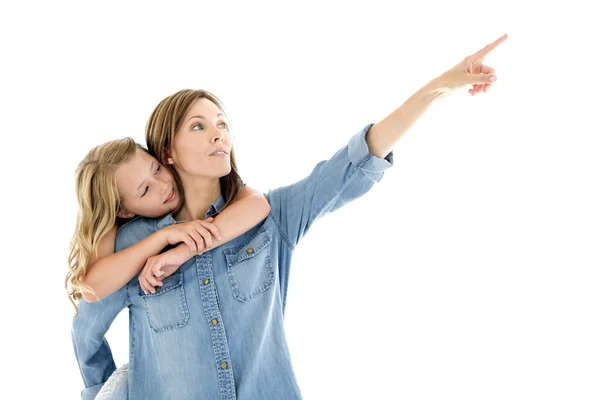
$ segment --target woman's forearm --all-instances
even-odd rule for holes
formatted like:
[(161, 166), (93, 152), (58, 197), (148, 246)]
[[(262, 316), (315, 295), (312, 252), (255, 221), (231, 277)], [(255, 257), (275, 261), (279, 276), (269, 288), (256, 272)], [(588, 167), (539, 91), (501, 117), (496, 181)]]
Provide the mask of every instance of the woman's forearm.
[(377, 157), (382, 158), (389, 154), (395, 144), (413, 125), (424, 113), (435, 100), (450, 94), (456, 89), (467, 86), (473, 86), (469, 91), (472, 95), (485, 91), (496, 82), (495, 69), (483, 64), (485, 57), (508, 38), (507, 33), (478, 51), (468, 56), (452, 68), (443, 73), (425, 85), (414, 94), (403, 104), (388, 116), (378, 123), (372, 126), (366, 136), (366, 140), (370, 153)]
[(398, 108), (385, 118), (371, 127), (366, 135), (366, 140), (370, 153), (376, 157), (383, 158), (391, 151), (396, 143), (414, 124), (425, 112), (434, 101), (444, 95), (443, 86), (438, 84), (437, 78), (424, 86), (416, 92)]

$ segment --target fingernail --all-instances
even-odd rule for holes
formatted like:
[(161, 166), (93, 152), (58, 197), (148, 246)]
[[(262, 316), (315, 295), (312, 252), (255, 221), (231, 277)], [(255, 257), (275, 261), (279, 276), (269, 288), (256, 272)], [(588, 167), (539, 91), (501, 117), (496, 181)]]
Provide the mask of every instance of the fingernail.
[(492, 82), (496, 81), (497, 77), (496, 79), (496, 76), (491, 76), (490, 78), (490, 82)]

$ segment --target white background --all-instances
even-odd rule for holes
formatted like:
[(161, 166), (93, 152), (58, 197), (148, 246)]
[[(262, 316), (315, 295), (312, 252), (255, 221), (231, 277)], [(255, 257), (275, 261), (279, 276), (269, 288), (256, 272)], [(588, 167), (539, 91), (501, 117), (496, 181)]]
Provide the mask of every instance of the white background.
[[(248, 2), (225, 5), (220, 1), (184, 3), (39, 1), (4, 3), (0, 8), (2, 169), (3, 249), (2, 332), (2, 398), (77, 398), (83, 386), (71, 345), (70, 326), (73, 310), (63, 288), (69, 240), (74, 228), (76, 206), (73, 174), (78, 161), (95, 145), (128, 135), (143, 143), (145, 122), (158, 101), (183, 88), (205, 88), (221, 97), (230, 115), (241, 176), (249, 185), (263, 191), (297, 181), (309, 173), (318, 161), (328, 158), (367, 123), (382, 120), (422, 85), (507, 31), (511, 37), (486, 60), (497, 70), (498, 82), (486, 95), (468, 96), (466, 89), (438, 102), (395, 147), (395, 165), (367, 195), (315, 224), (296, 251), (289, 290), (286, 329), (297, 378), (306, 399), (594, 399), (600, 398), (599, 246), (600, 226), (598, 88), (598, 30), (591, 6), (576, 0), (559, 7), (546, 2), (361, 2), (359, 6), (343, 2)], [(108, 335), (118, 365), (127, 361), (127, 315), (121, 313)]]

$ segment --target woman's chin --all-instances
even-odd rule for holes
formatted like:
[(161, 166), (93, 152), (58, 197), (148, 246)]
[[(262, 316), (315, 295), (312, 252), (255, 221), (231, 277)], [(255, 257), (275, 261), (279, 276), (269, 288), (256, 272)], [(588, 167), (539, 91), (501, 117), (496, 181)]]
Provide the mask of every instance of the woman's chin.
[(221, 173), (220, 173), (218, 177), (221, 178), (226, 176), (230, 173), (232, 169), (230, 163), (225, 169), (224, 167)]

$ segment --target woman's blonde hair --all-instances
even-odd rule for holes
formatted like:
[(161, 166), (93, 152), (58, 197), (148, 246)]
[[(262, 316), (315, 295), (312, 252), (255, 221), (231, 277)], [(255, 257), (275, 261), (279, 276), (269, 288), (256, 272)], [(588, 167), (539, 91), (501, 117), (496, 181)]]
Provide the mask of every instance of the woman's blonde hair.
[[(204, 90), (197, 90), (185, 89), (163, 99), (153, 111), (146, 125), (146, 143), (150, 154), (159, 160), (162, 164), (170, 169), (180, 189), (181, 197), (184, 198), (183, 187), (181, 180), (173, 165), (168, 163), (167, 159), (172, 150), (175, 135), (181, 125), (186, 114), (197, 99), (205, 98), (214, 103), (226, 117), (226, 113), (222, 102), (213, 94)], [(231, 148), (230, 156), (231, 172), (227, 175), (220, 178), (221, 191), (225, 202), (224, 208), (228, 206), (238, 195), (242, 190), (244, 185), (238, 171), (234, 152)], [(184, 205), (182, 201), (179, 206), (174, 212), (178, 212)]]
[(90, 259), (97, 250), (100, 239), (111, 230), (117, 222), (117, 213), (120, 209), (121, 202), (116, 183), (116, 168), (134, 156), (136, 149), (146, 150), (130, 138), (125, 138), (108, 142), (91, 149), (79, 164), (75, 174), (77, 199), (79, 207), (75, 232), (71, 240), (68, 261), (69, 270), (65, 280), (65, 288), (72, 303), (76, 309), (75, 318), (78, 314), (76, 302), (81, 299), (83, 291), (94, 294), (92, 290), (82, 282), (88, 271)]

